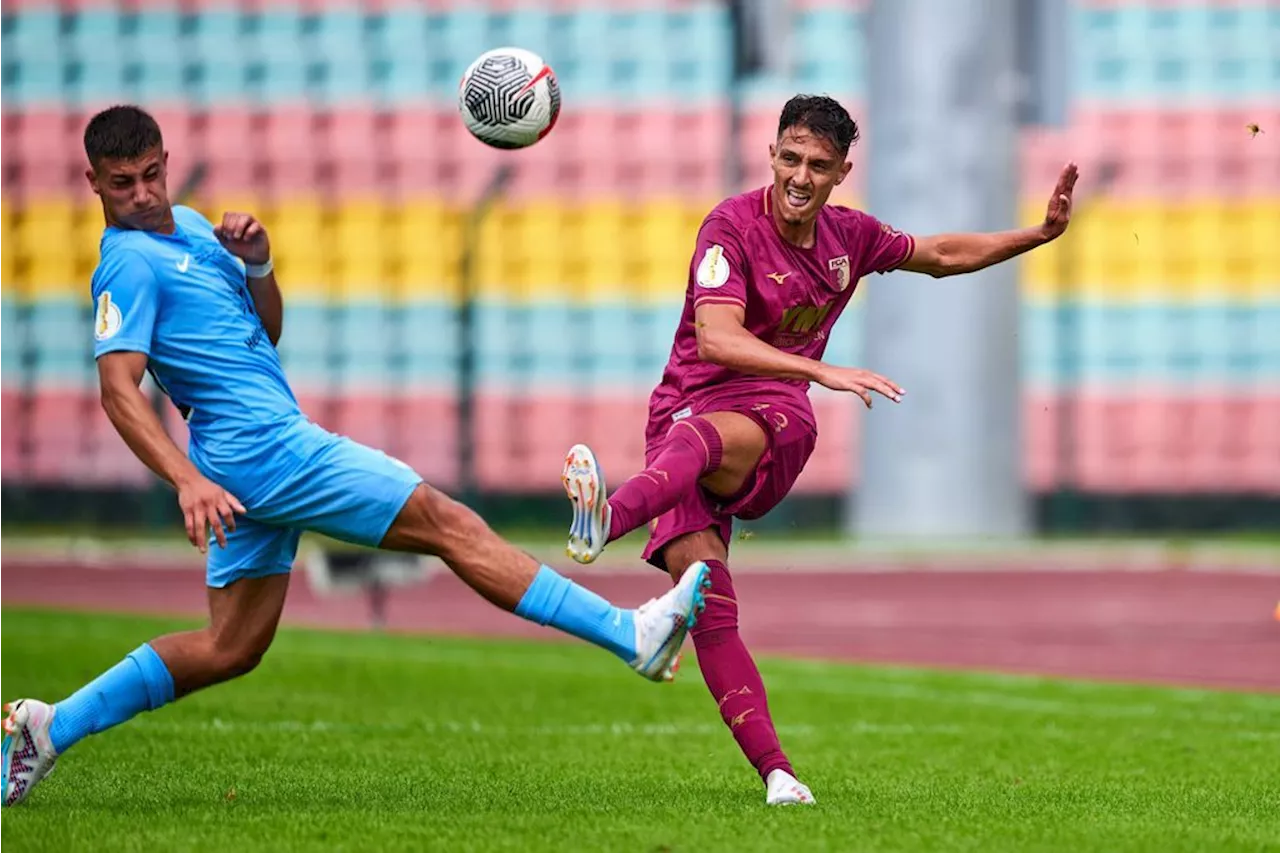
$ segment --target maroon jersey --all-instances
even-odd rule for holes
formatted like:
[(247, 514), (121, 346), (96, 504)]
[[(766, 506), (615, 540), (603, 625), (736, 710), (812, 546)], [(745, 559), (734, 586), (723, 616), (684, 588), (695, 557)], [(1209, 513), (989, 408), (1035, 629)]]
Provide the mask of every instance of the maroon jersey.
[(858, 210), (828, 204), (817, 214), (815, 246), (805, 249), (787, 243), (779, 235), (772, 214), (772, 187), (766, 187), (722, 201), (703, 221), (689, 271), (686, 300), (668, 364), (650, 400), (651, 421), (666, 421), (708, 397), (731, 399), (787, 399), (813, 422), (807, 382), (747, 375), (698, 359), (694, 309), (709, 302), (744, 306), (746, 330), (778, 349), (820, 361), (832, 330), (864, 274), (891, 271), (910, 258), (914, 250), (913, 238)]

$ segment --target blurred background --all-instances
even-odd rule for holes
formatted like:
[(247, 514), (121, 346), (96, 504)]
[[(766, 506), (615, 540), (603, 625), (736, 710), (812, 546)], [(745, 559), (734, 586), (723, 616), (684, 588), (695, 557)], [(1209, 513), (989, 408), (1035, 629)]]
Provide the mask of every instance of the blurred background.
[[(119, 440), (98, 404), (88, 289), (103, 221), (85, 181), (81, 133), (94, 109), (134, 101), (157, 115), (170, 156), (170, 193), (215, 219), (225, 210), (253, 211), (268, 225), (288, 311), (280, 353), (305, 409), (315, 421), (400, 457), (432, 483), (477, 504), (498, 527), (562, 531), (567, 517), (557, 474), (569, 444), (589, 441), (616, 482), (640, 466), (647, 396), (660, 377), (680, 313), (694, 238), (703, 215), (725, 195), (764, 185), (780, 107), (796, 91), (837, 96), (863, 125), (852, 174), (832, 201), (866, 207), (906, 231), (933, 225), (929, 198), (981, 190), (991, 203), (971, 221), (959, 214), (946, 230), (1038, 223), (1063, 162), (1081, 163), (1076, 215), (1067, 237), (1019, 262), (991, 292), (1011, 299), (1004, 363), (996, 373), (933, 358), (940, 382), (1007, 382), (1012, 404), (987, 415), (1033, 534), (1275, 531), (1280, 523), (1280, 4), (1266, 0), (1040, 0), (899, 2), (664, 0), (377, 0), (20, 1), (3, 5), (3, 515), (6, 534), (20, 527), (177, 533), (175, 502)], [(493, 152), (470, 137), (457, 117), (456, 88), (463, 69), (482, 51), (506, 44), (538, 51), (558, 73), (564, 106), (553, 134), (525, 152)], [(866, 412), (859, 402), (814, 390), (823, 437), (794, 495), (758, 527), (823, 535), (855, 530), (866, 479)], [(915, 114), (942, 104), (924, 151), (942, 149), (1000, 118), (1008, 140), (970, 152), (954, 182), (895, 189), (890, 157), (921, 157), (879, 133), (894, 113), (894, 81), (936, 78), (940, 67), (950, 87), (916, 87)], [(874, 368), (915, 387), (872, 343), (895, 328), (875, 320), (861, 292), (828, 347), (828, 360)], [(176, 440), (185, 441), (176, 410), (156, 399)], [(898, 274), (863, 281), (864, 292), (896, 286)], [(977, 392), (955, 405), (980, 414), (987, 402)], [(982, 66), (971, 79), (953, 71), (967, 59)]]

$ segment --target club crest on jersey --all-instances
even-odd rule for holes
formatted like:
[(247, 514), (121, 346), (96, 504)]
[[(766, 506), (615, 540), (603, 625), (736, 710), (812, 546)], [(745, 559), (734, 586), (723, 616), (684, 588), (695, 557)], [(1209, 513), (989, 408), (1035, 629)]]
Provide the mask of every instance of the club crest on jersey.
[(830, 260), (828, 264), (830, 270), (835, 272), (835, 281), (838, 291), (842, 292), (849, 286), (851, 278), (849, 256), (845, 255)]
[(696, 279), (699, 285), (705, 288), (714, 289), (723, 286), (728, 280), (730, 273), (730, 266), (728, 260), (724, 256), (724, 248), (718, 244), (714, 244), (706, 250), (697, 269)]
[(110, 292), (105, 290), (98, 298), (95, 316), (94, 333), (95, 339), (102, 341), (112, 337), (120, 330), (122, 323), (122, 316), (119, 308), (112, 302)]

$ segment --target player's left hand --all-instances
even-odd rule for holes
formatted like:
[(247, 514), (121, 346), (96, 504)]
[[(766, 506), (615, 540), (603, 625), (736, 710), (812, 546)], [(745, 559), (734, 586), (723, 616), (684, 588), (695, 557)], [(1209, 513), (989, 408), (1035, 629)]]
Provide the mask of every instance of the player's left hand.
[(1079, 174), (1077, 164), (1070, 162), (1063, 168), (1049, 203), (1042, 230), (1046, 240), (1053, 240), (1066, 231), (1069, 223), (1072, 204), (1072, 194)]
[(224, 247), (232, 254), (249, 264), (262, 264), (271, 258), (269, 240), (265, 227), (252, 215), (247, 213), (225, 212), (221, 224), (214, 227), (214, 234)]

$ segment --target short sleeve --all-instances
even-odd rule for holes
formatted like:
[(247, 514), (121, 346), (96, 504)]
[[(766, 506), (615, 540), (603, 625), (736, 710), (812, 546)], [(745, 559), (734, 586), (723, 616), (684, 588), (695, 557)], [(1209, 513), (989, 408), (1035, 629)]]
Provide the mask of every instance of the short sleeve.
[(712, 217), (705, 221), (698, 235), (690, 284), (694, 291), (694, 306), (712, 303), (736, 304), (746, 307), (747, 301), (746, 257), (738, 231), (731, 223), (720, 217)]
[(910, 234), (900, 231), (870, 215), (864, 214), (860, 219), (860, 226), (864, 231), (862, 242), (868, 247), (865, 263), (866, 272), (884, 273), (896, 269), (912, 257), (915, 247), (915, 240)]
[(94, 318), (94, 356), (98, 358), (110, 352), (133, 351), (150, 355), (152, 336), (156, 322), (159, 291), (153, 269), (142, 256), (132, 251), (116, 251), (105, 256), (93, 277), (92, 290), (95, 305)]

